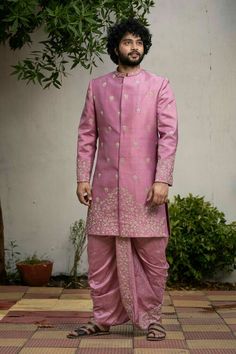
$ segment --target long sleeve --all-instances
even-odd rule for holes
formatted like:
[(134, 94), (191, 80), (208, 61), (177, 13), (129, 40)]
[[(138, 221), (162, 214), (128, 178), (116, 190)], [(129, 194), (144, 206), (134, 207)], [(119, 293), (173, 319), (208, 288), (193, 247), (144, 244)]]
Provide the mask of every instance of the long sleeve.
[(158, 182), (163, 182), (168, 184), (171, 186), (173, 182), (173, 174), (175, 155), (177, 146), (178, 138), (178, 130), (177, 113), (175, 99), (174, 95), (169, 83), (169, 79), (164, 79), (163, 83), (160, 90), (158, 98), (157, 111), (158, 140), (158, 147), (157, 157), (158, 159), (156, 168), (155, 181)]
[(89, 183), (90, 179), (97, 145), (97, 131), (96, 116), (93, 98), (92, 81), (90, 81), (89, 86), (87, 92), (86, 99), (81, 118), (78, 130), (77, 151), (77, 182), (88, 181)]

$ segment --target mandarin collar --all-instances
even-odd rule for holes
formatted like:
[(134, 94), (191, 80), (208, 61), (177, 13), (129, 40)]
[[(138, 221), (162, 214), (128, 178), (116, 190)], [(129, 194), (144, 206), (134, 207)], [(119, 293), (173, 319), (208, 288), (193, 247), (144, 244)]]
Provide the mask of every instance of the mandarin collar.
[(144, 69), (140, 68), (135, 71), (131, 73), (127, 73), (119, 72), (118, 69), (118, 67), (115, 72), (114, 70), (114, 75), (117, 77), (127, 77), (139, 75), (143, 70)]

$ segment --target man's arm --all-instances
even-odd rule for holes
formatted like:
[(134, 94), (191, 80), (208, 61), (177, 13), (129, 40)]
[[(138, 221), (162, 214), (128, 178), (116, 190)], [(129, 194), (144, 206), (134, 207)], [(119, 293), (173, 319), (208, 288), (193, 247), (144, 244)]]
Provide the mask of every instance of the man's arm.
[(81, 118), (78, 130), (77, 151), (77, 195), (81, 203), (89, 206), (91, 199), (91, 194), (90, 181), (93, 164), (96, 150), (97, 146), (97, 131), (96, 116), (93, 97), (92, 82), (91, 80), (87, 91), (86, 99)]
[(155, 177), (155, 181), (148, 193), (147, 200), (154, 204), (160, 205), (167, 202), (169, 185), (170, 187), (173, 182), (173, 173), (175, 156), (178, 139), (178, 131), (177, 114), (175, 98), (169, 83), (168, 79), (164, 79), (158, 96), (157, 111), (158, 142), (157, 153), (157, 163)]

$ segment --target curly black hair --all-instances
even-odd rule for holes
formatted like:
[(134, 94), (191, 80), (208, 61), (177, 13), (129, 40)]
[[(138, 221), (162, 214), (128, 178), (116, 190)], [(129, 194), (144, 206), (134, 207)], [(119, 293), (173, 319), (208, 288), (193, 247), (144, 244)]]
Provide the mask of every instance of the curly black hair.
[(116, 24), (108, 29), (107, 42), (107, 51), (110, 56), (111, 60), (116, 64), (118, 64), (118, 57), (116, 53), (115, 54), (115, 49), (119, 47), (119, 44), (124, 35), (128, 32), (136, 36), (140, 36), (143, 42), (144, 48), (144, 54), (147, 54), (152, 44), (151, 39), (152, 36), (147, 28), (140, 22), (136, 19), (132, 18), (126, 20), (122, 20), (120, 23)]

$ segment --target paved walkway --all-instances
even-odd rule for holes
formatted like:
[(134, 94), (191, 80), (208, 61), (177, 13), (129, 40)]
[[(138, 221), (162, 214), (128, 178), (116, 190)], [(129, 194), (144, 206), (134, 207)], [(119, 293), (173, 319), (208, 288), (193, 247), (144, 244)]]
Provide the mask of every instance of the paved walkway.
[(89, 354), (199, 354), (231, 354), (236, 353), (236, 291), (166, 291), (163, 312), (163, 323), (167, 331), (166, 340), (158, 342), (146, 341), (144, 332), (139, 331), (130, 324), (113, 327), (111, 334), (106, 336), (78, 339), (66, 339), (67, 333), (75, 327), (77, 323), (85, 323), (92, 315), (92, 304), (88, 289), (78, 290), (46, 287), (40, 288), (16, 286), (0, 286), (0, 353), (43, 354), (70, 354), (74, 353)]

